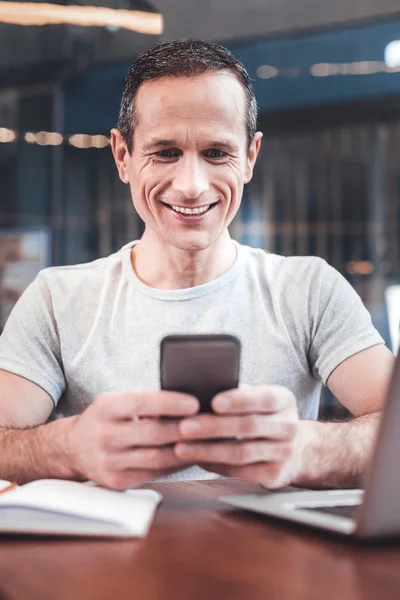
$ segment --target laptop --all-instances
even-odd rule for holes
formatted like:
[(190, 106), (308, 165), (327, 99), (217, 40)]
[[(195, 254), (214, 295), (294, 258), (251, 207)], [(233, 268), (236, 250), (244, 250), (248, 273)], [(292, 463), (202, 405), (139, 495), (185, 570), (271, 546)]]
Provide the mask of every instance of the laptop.
[(277, 492), (267, 492), (259, 494), (222, 496), (220, 500), (235, 507), (252, 511), (273, 517), (307, 525), (334, 532), (364, 539), (375, 539), (400, 536), (400, 359), (400, 352), (396, 361), (380, 426), (366, 482), (365, 490), (325, 490), (321, 491), (293, 490)]

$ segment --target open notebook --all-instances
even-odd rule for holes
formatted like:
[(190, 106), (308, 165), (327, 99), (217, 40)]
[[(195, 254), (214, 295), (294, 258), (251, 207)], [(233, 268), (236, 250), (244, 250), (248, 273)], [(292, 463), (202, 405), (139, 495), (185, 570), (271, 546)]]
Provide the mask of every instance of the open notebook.
[(141, 537), (146, 535), (157, 507), (163, 496), (153, 490), (128, 490), (124, 492), (114, 491), (91, 485), (72, 481), (45, 479), (18, 486), (12, 485), (8, 482), (0, 480), (0, 533), (88, 536)]

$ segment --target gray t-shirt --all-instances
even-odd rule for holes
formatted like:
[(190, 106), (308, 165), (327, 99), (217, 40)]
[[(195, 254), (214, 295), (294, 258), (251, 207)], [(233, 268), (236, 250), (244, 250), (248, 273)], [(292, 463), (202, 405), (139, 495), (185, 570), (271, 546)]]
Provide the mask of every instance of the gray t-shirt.
[(366, 348), (383, 342), (360, 299), (348, 282), (322, 259), (314, 257), (283, 257), (236, 243), (237, 259), (229, 270), (213, 281), (191, 288), (175, 290), (152, 289), (139, 280), (132, 268), (130, 257), (131, 248), (136, 242), (131, 242), (116, 253), (90, 263), (64, 267), (54, 267), (42, 270), (17, 303), (0, 337), (0, 368), (27, 378), (46, 390), (55, 403), (52, 419), (80, 413), (99, 393), (137, 388), (159, 388), (159, 342), (165, 335), (184, 333), (227, 333), (236, 335), (242, 342), (240, 382), (248, 384), (278, 384), (289, 387), (297, 397), (300, 418), (313, 420), (317, 417), (321, 387), (335, 368), (348, 357)]

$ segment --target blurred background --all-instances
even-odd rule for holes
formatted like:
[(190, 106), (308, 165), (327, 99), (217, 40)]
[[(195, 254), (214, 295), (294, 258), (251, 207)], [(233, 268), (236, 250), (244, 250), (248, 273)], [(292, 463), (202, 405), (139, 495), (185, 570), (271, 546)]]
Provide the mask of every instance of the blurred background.
[[(396, 353), (399, 343), (400, 285), (400, 0), (336, 0), (332, 3), (310, 0), (90, 0), (88, 9), (82, 2), (74, 10), (68, 1), (55, 4), (52, 14), (43, 3), (0, 1), (0, 331), (16, 299), (39, 270), (46, 266), (85, 262), (112, 253), (130, 240), (139, 238), (144, 228), (132, 205), (128, 188), (119, 181), (109, 145), (109, 131), (116, 124), (125, 73), (138, 53), (160, 41), (194, 36), (224, 44), (244, 63), (252, 79), (260, 109), (260, 126), (265, 138), (252, 183), (247, 186), (240, 212), (231, 226), (231, 236), (243, 243), (286, 255), (321, 255), (347, 278), (361, 296), (382, 336)], [(345, 413), (325, 389), (321, 411), (322, 418), (343, 417)]]

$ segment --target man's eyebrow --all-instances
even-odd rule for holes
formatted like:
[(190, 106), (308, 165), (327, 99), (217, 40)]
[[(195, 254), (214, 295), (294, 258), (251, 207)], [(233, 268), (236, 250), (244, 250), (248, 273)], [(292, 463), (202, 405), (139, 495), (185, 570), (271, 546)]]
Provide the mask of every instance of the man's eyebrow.
[[(145, 152), (158, 147), (179, 147), (177, 140), (171, 139), (153, 139), (142, 147)], [(204, 143), (204, 147), (209, 148), (224, 148), (229, 151), (234, 152), (238, 150), (237, 146), (233, 143), (227, 140), (215, 140)]]
[(175, 146), (177, 145), (177, 141), (172, 139), (159, 139), (155, 138), (143, 146), (143, 150), (149, 150), (156, 147), (168, 147)]
[(208, 147), (211, 148), (217, 147), (218, 148), (224, 148), (229, 151), (233, 152), (237, 151), (238, 147), (233, 143), (227, 140), (216, 140), (218, 141), (213, 141), (205, 145)]

